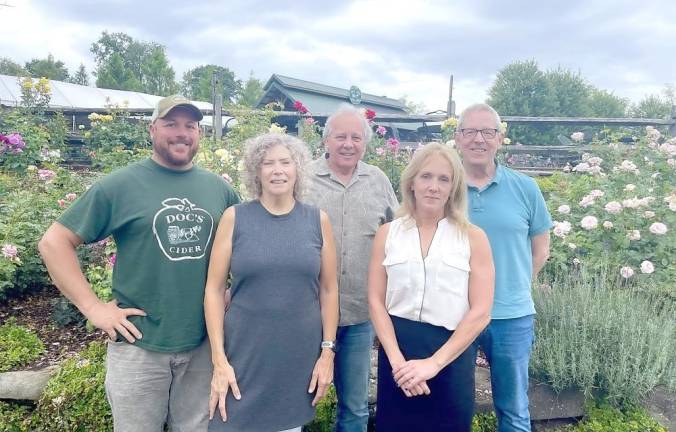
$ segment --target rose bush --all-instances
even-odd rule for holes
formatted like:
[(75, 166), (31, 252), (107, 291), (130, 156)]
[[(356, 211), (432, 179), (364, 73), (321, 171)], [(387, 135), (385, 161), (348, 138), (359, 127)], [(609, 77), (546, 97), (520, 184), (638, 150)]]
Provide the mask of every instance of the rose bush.
[(632, 144), (619, 144), (609, 133), (606, 139), (592, 143), (592, 151), (583, 155), (581, 162), (572, 168), (571, 172), (556, 174), (548, 178), (540, 178), (539, 182), (545, 194), (554, 222), (551, 259), (545, 270), (550, 272), (565, 271), (572, 266), (583, 264), (589, 269), (609, 265), (622, 280), (637, 278), (646, 281), (671, 297), (675, 296), (673, 282), (676, 276), (674, 257), (676, 217), (676, 176), (674, 159), (676, 155), (676, 138), (667, 139), (652, 127), (648, 127), (644, 137)]

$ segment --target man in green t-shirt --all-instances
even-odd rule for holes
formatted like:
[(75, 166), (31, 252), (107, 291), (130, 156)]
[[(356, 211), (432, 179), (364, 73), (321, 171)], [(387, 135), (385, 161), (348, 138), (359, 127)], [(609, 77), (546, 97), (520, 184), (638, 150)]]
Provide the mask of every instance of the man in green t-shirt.
[[(199, 147), (201, 111), (182, 96), (169, 96), (158, 101), (149, 130), (154, 150), (151, 158), (134, 163), (99, 180), (86, 192), (47, 230), (39, 244), (39, 249), (55, 285), (97, 327), (105, 331), (110, 337), (107, 356), (106, 391), (111, 406), (116, 431), (161, 431), (167, 421), (171, 430), (207, 430), (208, 402), (212, 368), (203, 312), (203, 296), (212, 241), (221, 216), (227, 207), (239, 202), (237, 195), (221, 177), (193, 165), (192, 160)], [(95, 296), (79, 265), (75, 249), (81, 244), (99, 241), (112, 235), (117, 245), (117, 258), (113, 273), (113, 301), (104, 304)]]

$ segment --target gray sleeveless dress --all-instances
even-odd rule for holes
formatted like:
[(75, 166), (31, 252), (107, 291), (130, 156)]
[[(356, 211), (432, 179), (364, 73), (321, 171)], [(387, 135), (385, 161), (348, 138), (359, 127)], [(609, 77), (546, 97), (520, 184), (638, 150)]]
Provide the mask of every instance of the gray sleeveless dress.
[(271, 215), (257, 200), (235, 206), (235, 223), (231, 258), (232, 294), (230, 307), (225, 316), (224, 328), (225, 352), (235, 371), (242, 398), (237, 402), (229, 391), (226, 402), (227, 422), (223, 422), (217, 412), (209, 425), (208, 431), (267, 432), (295, 428), (308, 422), (316, 415), (311, 403), (314, 396), (307, 391), (315, 363), (320, 354), (322, 328), (319, 299), (319, 280), (322, 240), (319, 209), (297, 202), (290, 213), (281, 216)]

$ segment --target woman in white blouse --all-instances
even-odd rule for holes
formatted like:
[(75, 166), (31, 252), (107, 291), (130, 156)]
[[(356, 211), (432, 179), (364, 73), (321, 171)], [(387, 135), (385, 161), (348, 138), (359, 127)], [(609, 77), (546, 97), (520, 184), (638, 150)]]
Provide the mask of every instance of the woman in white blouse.
[(457, 153), (448, 146), (432, 143), (416, 152), (401, 176), (402, 205), (395, 220), (381, 227), (375, 237), (369, 270), (368, 291), (371, 318), (381, 345), (379, 353), (376, 423), (377, 430), (394, 431), (414, 430), (437, 431), (470, 431), (474, 407), (474, 365), (476, 353), (471, 344), (489, 322), (494, 290), (494, 269), (488, 239), (481, 229), (469, 223), (467, 217), (467, 188), (461, 163)]

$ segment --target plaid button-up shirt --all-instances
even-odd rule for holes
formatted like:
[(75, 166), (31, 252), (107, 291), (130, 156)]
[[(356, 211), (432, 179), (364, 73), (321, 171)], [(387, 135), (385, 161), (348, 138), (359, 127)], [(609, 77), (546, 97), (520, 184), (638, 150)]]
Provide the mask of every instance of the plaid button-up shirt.
[(331, 222), (337, 251), (337, 272), (339, 284), (340, 308), (340, 326), (363, 323), (369, 319), (367, 295), (367, 276), (373, 238), (379, 226), (391, 220), (399, 204), (388, 177), (378, 168), (360, 161), (348, 184), (344, 185), (331, 171), (325, 158), (320, 158), (308, 164), (308, 193), (305, 198), (305, 202), (315, 205), (327, 213)]

